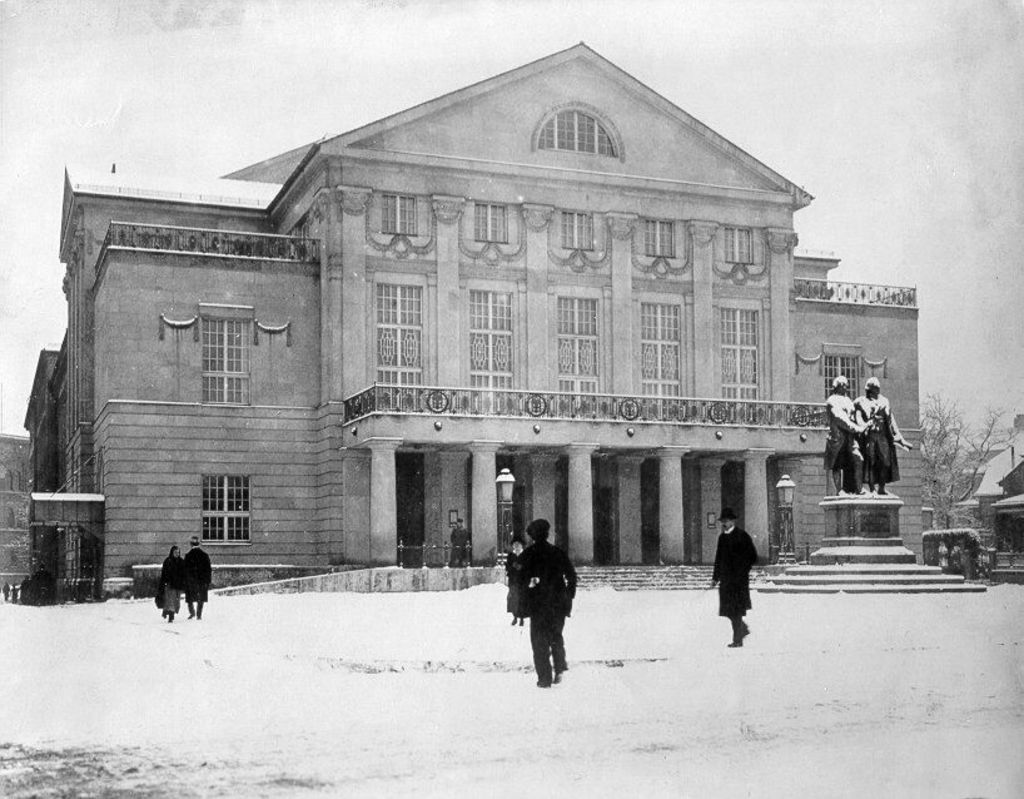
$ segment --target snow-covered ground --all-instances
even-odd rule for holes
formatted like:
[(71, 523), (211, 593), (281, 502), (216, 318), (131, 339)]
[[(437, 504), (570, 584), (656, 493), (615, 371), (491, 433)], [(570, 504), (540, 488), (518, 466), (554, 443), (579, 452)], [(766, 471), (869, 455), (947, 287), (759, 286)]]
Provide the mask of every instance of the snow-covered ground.
[(581, 592), (565, 631), (570, 668), (563, 685), (538, 690), (531, 669), (528, 628), (510, 627), (501, 586), (487, 585), (460, 592), (431, 594), (321, 594), (214, 597), (202, 621), (163, 622), (151, 602), (112, 601), (105, 604), (39, 608), (0, 604), (0, 796), (127, 796), (648, 797), (1024, 797), (1024, 587), (1002, 586), (977, 595), (812, 596), (754, 595), (750, 637), (744, 649), (728, 649), (729, 622), (718, 617), (714, 592)]

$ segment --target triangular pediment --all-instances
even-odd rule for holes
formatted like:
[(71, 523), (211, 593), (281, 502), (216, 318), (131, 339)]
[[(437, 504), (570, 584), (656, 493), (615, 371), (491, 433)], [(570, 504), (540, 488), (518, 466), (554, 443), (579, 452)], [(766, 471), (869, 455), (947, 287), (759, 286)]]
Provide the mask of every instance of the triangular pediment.
[[(581, 43), (582, 44), (322, 142), (323, 153), (340, 153), (349, 150), (373, 150), (618, 175), (717, 187), (787, 193), (798, 208), (809, 203), (810, 195)], [(545, 120), (562, 110), (576, 110), (597, 120), (614, 142), (615, 154), (580, 153), (540, 146), (540, 130)]]

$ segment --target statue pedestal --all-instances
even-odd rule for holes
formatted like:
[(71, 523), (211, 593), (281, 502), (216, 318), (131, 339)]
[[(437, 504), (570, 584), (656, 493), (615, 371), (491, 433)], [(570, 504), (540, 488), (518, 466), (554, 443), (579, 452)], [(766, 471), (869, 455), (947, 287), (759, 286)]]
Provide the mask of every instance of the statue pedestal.
[(907, 593), (985, 591), (985, 585), (966, 583), (962, 575), (944, 575), (938, 567), (918, 565), (915, 554), (904, 546), (900, 533), (899, 514), (904, 502), (892, 495), (827, 496), (819, 505), (825, 512), (826, 534), (821, 547), (810, 554), (810, 565), (788, 566), (783, 574), (770, 577), (768, 584), (756, 587), (759, 592), (814, 593)]
[(899, 513), (904, 503), (899, 498), (890, 495), (828, 496), (819, 505), (825, 512), (826, 534), (821, 547), (810, 555), (811, 565), (829, 565), (845, 563), (916, 563), (916, 555), (904, 546), (900, 533)]

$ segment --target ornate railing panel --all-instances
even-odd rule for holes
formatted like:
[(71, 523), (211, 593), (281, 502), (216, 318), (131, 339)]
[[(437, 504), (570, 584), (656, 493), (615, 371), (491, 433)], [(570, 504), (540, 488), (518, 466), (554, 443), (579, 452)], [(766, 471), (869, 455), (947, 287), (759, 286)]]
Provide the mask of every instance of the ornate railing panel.
[(259, 233), (115, 222), (110, 223), (103, 245), (104, 250), (111, 247), (167, 251), (171, 252), (278, 260), (298, 262), (317, 262), (319, 258), (319, 240)]
[(542, 419), (677, 423), (691, 425), (731, 425), (765, 427), (822, 427), (827, 425), (824, 404), (737, 400), (623, 396), (506, 390), (376, 384), (344, 401), (344, 423), (373, 413), (466, 416), (510, 417)]
[(814, 279), (799, 278), (794, 280), (795, 295), (797, 299), (814, 300), (840, 303), (880, 305), (903, 307), (917, 307), (916, 288), (840, 282)]

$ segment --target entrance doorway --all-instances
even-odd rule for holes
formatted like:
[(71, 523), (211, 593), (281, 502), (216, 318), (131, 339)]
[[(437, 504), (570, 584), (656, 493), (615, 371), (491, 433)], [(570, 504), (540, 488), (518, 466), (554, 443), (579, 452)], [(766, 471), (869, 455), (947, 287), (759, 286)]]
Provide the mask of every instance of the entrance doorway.
[(404, 453), (400, 452), (395, 455), (397, 513), (396, 518), (397, 536), (402, 545), (397, 559), (400, 566), (407, 567), (421, 567), (424, 562), (425, 516), (424, 469), (424, 458), (422, 453)]

